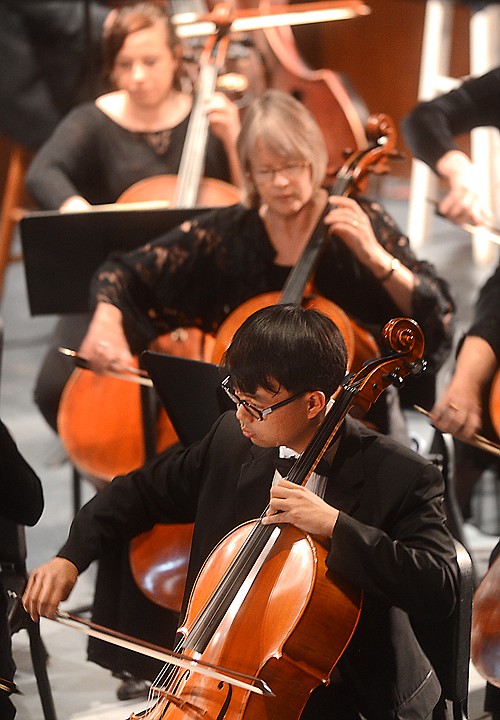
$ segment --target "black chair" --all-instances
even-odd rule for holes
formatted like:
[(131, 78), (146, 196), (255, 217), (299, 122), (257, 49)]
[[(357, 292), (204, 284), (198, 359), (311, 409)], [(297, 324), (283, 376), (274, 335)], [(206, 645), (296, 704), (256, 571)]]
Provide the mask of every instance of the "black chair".
[(454, 538), (458, 540), (463, 546), (468, 547), (463, 529), (464, 520), (456, 498), (454, 475), (454, 447), (452, 435), (442, 433), (430, 425), (428, 419), (414, 409), (405, 408), (404, 413), (412, 449), (417, 452), (437, 466), (442, 473), (445, 483), (444, 503), (448, 527)]
[(39, 623), (34, 623), (22, 606), (21, 599), (28, 577), (26, 565), (26, 543), (24, 526), (17, 525), (7, 520), (0, 519), (0, 580), (8, 596), (8, 621), (12, 634), (25, 629), (29, 635), (30, 653), (42, 707), (44, 720), (57, 720), (47, 669), (48, 654), (41, 637)]
[(454, 449), (452, 436), (434, 429), (420, 414), (412, 410), (405, 410), (410, 437), (415, 450), (435, 464), (443, 474), (445, 485), (444, 502), (448, 528), (453, 536), (456, 549), (459, 574), (458, 602), (453, 615), (444, 622), (432, 623), (414, 622), (414, 628), (421, 644), (434, 666), (443, 690), (441, 701), (434, 714), (434, 720), (463, 720), (468, 717), (468, 697), (472, 601), (476, 580), (472, 559), (466, 546), (463, 529), (463, 518), (456, 498), (454, 482)]
[(442, 696), (433, 716), (434, 720), (463, 720), (468, 717), (468, 697), (470, 650), (472, 607), (472, 601), (475, 584), (471, 557), (466, 549), (459, 541), (455, 540), (459, 573), (458, 601), (453, 614), (445, 621), (412, 621), (415, 632), (422, 647), (431, 661), (442, 686)]

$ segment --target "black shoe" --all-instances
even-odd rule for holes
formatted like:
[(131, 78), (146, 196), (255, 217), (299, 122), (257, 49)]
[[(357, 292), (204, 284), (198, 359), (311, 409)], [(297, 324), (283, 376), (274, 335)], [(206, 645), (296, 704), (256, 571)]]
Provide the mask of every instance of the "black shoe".
[(143, 697), (147, 697), (151, 683), (150, 682), (133, 676), (127, 672), (123, 672), (119, 674), (114, 674), (115, 677), (119, 677), (122, 681), (117, 689), (117, 698), (122, 701)]

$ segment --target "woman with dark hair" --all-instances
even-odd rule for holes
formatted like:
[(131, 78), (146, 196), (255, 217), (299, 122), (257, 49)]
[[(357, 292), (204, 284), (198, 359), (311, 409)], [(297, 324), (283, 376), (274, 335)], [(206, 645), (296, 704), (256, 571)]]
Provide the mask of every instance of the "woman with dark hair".
[[(107, 79), (114, 89), (91, 102), (79, 106), (70, 112), (39, 151), (29, 169), (26, 180), (31, 196), (44, 210), (83, 211), (96, 204), (114, 203), (125, 190), (138, 181), (164, 174), (177, 175), (192, 109), (193, 95), (182, 88), (183, 73), (180, 47), (171, 26), (165, 3), (139, 2), (113, 11), (104, 38), (104, 66)], [(58, 323), (36, 383), (35, 401), (48, 424), (57, 432), (57, 416), (61, 394), (72, 371), (71, 365), (59, 352), (59, 347), (77, 347), (86, 333), (88, 316), (64, 316)], [(205, 176), (238, 184), (240, 177), (236, 146), (240, 125), (238, 108), (224, 95), (216, 91), (205, 107), (210, 123), (204, 169)]]
[[(90, 205), (115, 202), (124, 191), (137, 181), (160, 174), (177, 174), (193, 101), (192, 94), (182, 89), (182, 65), (181, 50), (164, 4), (141, 2), (117, 10), (104, 37), (104, 71), (107, 80), (114, 89), (93, 101), (75, 108), (58, 126), (50, 138), (39, 151), (28, 172), (26, 182), (31, 195), (42, 209), (83, 210)], [(236, 141), (239, 131), (238, 109), (222, 93), (215, 93), (206, 108), (213, 132), (209, 132), (204, 175), (236, 183), (240, 180), (236, 151)]]

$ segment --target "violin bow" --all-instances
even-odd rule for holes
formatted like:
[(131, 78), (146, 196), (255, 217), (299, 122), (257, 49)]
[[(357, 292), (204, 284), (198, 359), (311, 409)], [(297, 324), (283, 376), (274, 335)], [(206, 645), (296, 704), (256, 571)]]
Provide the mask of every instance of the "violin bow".
[(369, 14), (372, 10), (361, 0), (321, 0), (316, 2), (288, 5), (265, 5), (260, 8), (246, 8), (235, 10), (228, 4), (223, 2), (215, 6), (213, 11), (205, 15), (199, 15), (195, 13), (180, 13), (172, 16), (172, 23), (176, 28), (177, 35), (184, 38), (197, 36), (214, 34), (223, 28), (225, 32), (245, 32), (273, 27), (294, 25), (341, 20)]
[[(500, 456), (500, 445), (494, 442), (479, 434), (475, 433), (472, 437), (470, 441), (463, 441), (478, 448), (495, 455)], [(428, 418), (430, 418), (430, 413), (426, 410), (420, 406), (414, 404), (413, 406), (415, 410), (416, 410)]]
[[(125, 372), (105, 371), (103, 374), (107, 376), (143, 385), (149, 387), (153, 387), (153, 383), (146, 372), (137, 368), (129, 366), (127, 367)], [(63, 354), (70, 357), (74, 360), (77, 367), (88, 370), (92, 370), (88, 360), (79, 355), (77, 352), (69, 348), (59, 347), (58, 350)]]
[(128, 636), (124, 634), (102, 626), (75, 615), (57, 610), (53, 620), (70, 628), (82, 632), (87, 635), (107, 642), (185, 669), (223, 681), (260, 695), (269, 697), (274, 695), (270, 687), (263, 679), (221, 667), (194, 657), (163, 648), (139, 639)]

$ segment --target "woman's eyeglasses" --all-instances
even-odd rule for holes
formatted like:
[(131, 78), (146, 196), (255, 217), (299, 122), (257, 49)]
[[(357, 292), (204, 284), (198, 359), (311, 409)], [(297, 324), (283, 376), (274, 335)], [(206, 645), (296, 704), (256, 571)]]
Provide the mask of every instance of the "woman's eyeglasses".
[(267, 415), (280, 408), (290, 403), (301, 395), (302, 395), (307, 391), (302, 391), (293, 395), (290, 397), (273, 405), (261, 410), (245, 400), (239, 397), (229, 383), (230, 381), (230, 376), (228, 376), (222, 381), (221, 386), (232, 401), (238, 406), (242, 405), (251, 416), (259, 421), (263, 421)]
[(265, 183), (274, 181), (275, 177), (278, 173), (282, 176), (290, 180), (299, 177), (304, 169), (305, 168), (310, 166), (310, 163), (306, 161), (291, 161), (275, 168), (265, 168), (253, 170), (251, 174), (252, 174), (256, 181)]

